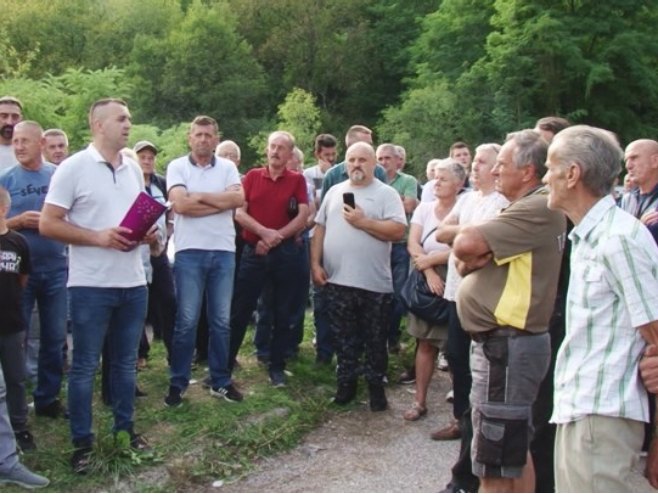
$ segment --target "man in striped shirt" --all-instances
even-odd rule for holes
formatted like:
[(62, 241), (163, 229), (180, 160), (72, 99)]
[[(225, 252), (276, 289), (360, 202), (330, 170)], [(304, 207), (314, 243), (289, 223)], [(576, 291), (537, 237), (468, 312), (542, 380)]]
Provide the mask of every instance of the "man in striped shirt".
[[(549, 149), (547, 164), (548, 171), (544, 179), (550, 191), (548, 208), (563, 210), (576, 225), (569, 236), (572, 241), (571, 274), (567, 299), (567, 321), (566, 336), (558, 354), (555, 375), (555, 396), (552, 422), (558, 424), (555, 451), (556, 491), (561, 492), (629, 492), (631, 468), (643, 442), (644, 423), (649, 420), (647, 394), (639, 376), (638, 365), (647, 341), (654, 344), (658, 341), (658, 250), (648, 230), (633, 216), (616, 207), (611, 191), (620, 168), (623, 153), (613, 135), (605, 130), (584, 126), (575, 126), (559, 132)], [(650, 478), (656, 476), (651, 471), (655, 462), (649, 461)]]

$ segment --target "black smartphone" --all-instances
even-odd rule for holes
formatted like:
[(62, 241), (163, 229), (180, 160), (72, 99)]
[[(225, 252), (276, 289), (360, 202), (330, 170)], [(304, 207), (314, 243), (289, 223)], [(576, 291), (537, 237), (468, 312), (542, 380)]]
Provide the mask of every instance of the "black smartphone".
[(354, 193), (350, 192), (348, 192), (343, 194), (343, 203), (350, 206), (350, 207), (354, 209), (355, 207), (355, 200)]

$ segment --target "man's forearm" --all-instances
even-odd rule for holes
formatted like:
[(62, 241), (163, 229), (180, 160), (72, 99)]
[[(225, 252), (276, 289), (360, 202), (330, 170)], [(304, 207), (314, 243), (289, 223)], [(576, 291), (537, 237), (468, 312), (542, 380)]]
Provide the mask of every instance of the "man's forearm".
[(63, 219), (44, 217), (42, 216), (39, 226), (39, 232), (44, 236), (68, 244), (88, 246), (98, 246), (98, 233), (97, 231), (84, 228), (74, 225)]
[(198, 196), (201, 203), (215, 208), (219, 211), (224, 211), (237, 208), (242, 206), (244, 202), (244, 194), (242, 190), (231, 190), (217, 193), (196, 193)]
[(295, 237), (299, 233), (305, 229), (309, 213), (308, 204), (298, 204), (298, 213), (296, 217), (285, 226), (278, 230), (282, 237), (287, 238)]
[(364, 217), (356, 226), (367, 233), (382, 241), (390, 241), (395, 242), (403, 239), (406, 228), (404, 224), (396, 222), (392, 220), (376, 220)]

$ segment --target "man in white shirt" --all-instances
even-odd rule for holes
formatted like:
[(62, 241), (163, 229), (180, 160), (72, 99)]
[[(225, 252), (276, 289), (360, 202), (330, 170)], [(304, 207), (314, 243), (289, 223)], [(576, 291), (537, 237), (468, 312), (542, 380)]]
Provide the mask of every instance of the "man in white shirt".
[[(76, 473), (84, 473), (88, 470), (94, 437), (92, 430), (92, 406), (93, 384), (105, 337), (111, 357), (110, 382), (113, 396), (114, 432), (129, 433), (131, 447), (143, 450), (149, 446), (133, 429), (137, 350), (145, 319), (147, 304), (146, 280), (139, 245), (125, 236), (132, 231), (119, 225), (145, 184), (138, 164), (119, 153), (127, 144), (131, 126), (131, 115), (124, 100), (107, 98), (93, 103), (89, 115), (93, 143), (64, 161), (53, 176), (40, 218), (39, 229), (42, 235), (70, 244), (68, 285), (74, 350), (69, 379), (68, 399), (72, 440), (75, 448), (70, 463)], [(151, 243), (157, 239), (150, 233), (144, 241)]]
[(174, 266), (177, 303), (176, 322), (171, 346), (169, 392), (165, 399), (166, 406), (178, 406), (189, 383), (196, 338), (196, 333), (203, 297), (206, 296), (209, 335), (208, 360), (211, 382), (210, 395), (231, 402), (243, 401), (242, 395), (233, 385), (229, 368), (230, 311), (235, 267), (235, 229), (233, 223), (233, 210), (243, 204), (244, 196), (237, 167), (230, 160), (213, 155), (219, 140), (218, 124), (212, 117), (198, 115), (191, 124), (188, 135), (189, 154), (174, 160), (168, 165), (167, 176), (168, 196), (175, 212), (174, 241), (176, 252)]
[[(631, 490), (631, 470), (643, 442), (645, 422), (649, 420), (647, 394), (638, 374), (639, 362), (647, 342), (655, 345), (658, 341), (658, 268), (655, 263), (658, 251), (650, 233), (636, 218), (617, 207), (611, 193), (618, 174), (623, 153), (614, 136), (609, 131), (581, 125), (568, 128), (557, 134), (550, 147), (547, 162), (548, 171), (543, 180), (550, 190), (548, 206), (565, 212), (575, 225), (569, 237), (572, 241), (571, 270), (567, 300), (567, 324), (565, 337), (558, 354), (555, 373), (555, 395), (552, 422), (558, 424), (555, 447), (556, 492), (622, 492)], [(655, 458), (648, 458), (649, 478), (656, 478)]]

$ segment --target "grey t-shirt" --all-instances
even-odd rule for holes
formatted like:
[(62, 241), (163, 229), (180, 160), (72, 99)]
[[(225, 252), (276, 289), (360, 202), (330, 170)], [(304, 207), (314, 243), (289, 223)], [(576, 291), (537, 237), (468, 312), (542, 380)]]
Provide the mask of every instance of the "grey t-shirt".
[(343, 218), (343, 193), (348, 192), (354, 193), (356, 205), (362, 209), (368, 218), (379, 220), (390, 220), (406, 225), (406, 219), (402, 202), (398, 193), (391, 187), (375, 179), (371, 184), (365, 187), (354, 187), (348, 180), (336, 185), (329, 190), (316, 216), (316, 223), (324, 225), (326, 229), (323, 247), (323, 267), (327, 273), (329, 282), (339, 285), (359, 288), (379, 293), (389, 293), (393, 292), (390, 262), (391, 242), (380, 240), (362, 230), (353, 227)]
[(13, 146), (9, 145), (0, 145), (0, 171), (7, 169), (19, 163), (18, 162), (15, 156)]

